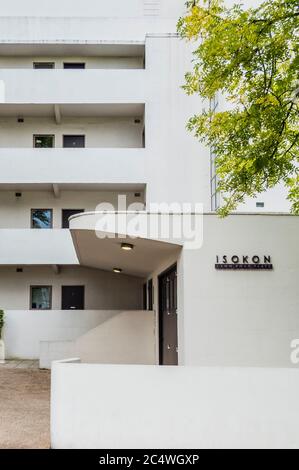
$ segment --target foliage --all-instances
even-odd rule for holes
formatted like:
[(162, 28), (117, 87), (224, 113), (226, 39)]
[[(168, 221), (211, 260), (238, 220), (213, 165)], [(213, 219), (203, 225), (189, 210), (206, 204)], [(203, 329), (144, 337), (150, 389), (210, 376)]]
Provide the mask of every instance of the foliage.
[(3, 327), (5, 322), (4, 321), (4, 311), (2, 310), (0, 310), (0, 340), (1, 338), (2, 333), (2, 329)]
[(186, 74), (186, 82), (184, 88), (188, 94), (198, 93), (204, 98), (210, 100), (219, 94), (229, 105), (221, 112), (210, 110), (194, 116), (189, 120), (188, 127), (201, 141), (212, 147), (216, 157), (216, 169), (219, 181), (219, 189), (224, 195), (222, 207), (219, 212), (225, 216), (248, 196), (255, 197), (258, 193), (273, 187), (281, 181), (289, 187), (289, 195), (294, 213), (299, 214), (299, 145), (298, 109), (299, 105), (299, 45), (298, 36), (299, 5), (297, 0), (266, 0), (257, 8), (244, 9), (240, 4), (229, 8), (225, 7), (222, 0), (196, 0), (187, 2), (187, 14), (178, 21), (178, 30), (182, 38), (191, 41), (197, 41), (192, 72)]

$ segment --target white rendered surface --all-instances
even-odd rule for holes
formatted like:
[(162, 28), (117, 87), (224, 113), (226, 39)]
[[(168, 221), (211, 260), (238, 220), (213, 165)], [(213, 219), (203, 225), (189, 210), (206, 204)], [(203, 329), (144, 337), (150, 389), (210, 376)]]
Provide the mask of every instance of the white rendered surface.
[(297, 431), (299, 374), (295, 370), (285, 369), (173, 367), (136, 366), (63, 363), (55, 362), (52, 367), (51, 422), (51, 444), (53, 448), (72, 448), (119, 449), (146, 448), (150, 449), (253, 448), (299, 448), (299, 436)]

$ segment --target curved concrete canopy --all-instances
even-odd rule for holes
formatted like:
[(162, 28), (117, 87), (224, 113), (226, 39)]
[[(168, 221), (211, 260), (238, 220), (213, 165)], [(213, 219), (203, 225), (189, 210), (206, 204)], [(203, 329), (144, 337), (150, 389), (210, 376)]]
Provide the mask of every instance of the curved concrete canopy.
[[(182, 244), (178, 242), (170, 242), (163, 240), (153, 239), (140, 236), (135, 237), (133, 232), (125, 234), (113, 233), (110, 231), (98, 230), (97, 223), (99, 214), (95, 213), (83, 213), (70, 217), (70, 228), (74, 244), (80, 264), (86, 266), (110, 271), (116, 267), (121, 269), (124, 274), (132, 275), (140, 277), (146, 277), (169, 260), (173, 260), (181, 252)], [(126, 251), (121, 248), (121, 243), (129, 243), (134, 245), (133, 251)]]

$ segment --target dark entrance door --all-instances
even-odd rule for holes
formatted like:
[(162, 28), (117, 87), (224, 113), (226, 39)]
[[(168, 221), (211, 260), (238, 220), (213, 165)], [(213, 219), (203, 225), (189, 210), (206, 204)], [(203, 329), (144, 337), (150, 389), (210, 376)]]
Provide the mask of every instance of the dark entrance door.
[(178, 365), (178, 339), (177, 316), (177, 268), (176, 265), (160, 275), (159, 280), (159, 332), (160, 354), (160, 365)]
[(84, 209), (63, 209), (62, 212), (62, 228), (69, 228), (69, 220), (67, 219), (73, 215), (84, 212)]
[(62, 286), (62, 310), (75, 309), (83, 310), (84, 308), (84, 286)]

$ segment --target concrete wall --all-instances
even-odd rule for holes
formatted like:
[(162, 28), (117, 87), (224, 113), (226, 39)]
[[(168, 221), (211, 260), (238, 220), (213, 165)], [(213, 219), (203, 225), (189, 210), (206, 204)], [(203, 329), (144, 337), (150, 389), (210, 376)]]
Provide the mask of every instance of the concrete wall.
[[(298, 244), (299, 218), (290, 216), (252, 215), (233, 215), (223, 220), (208, 214), (204, 219), (204, 240), (202, 248), (198, 250), (183, 250), (178, 273), (179, 293), (179, 360), (181, 364), (213, 366), (244, 366), (291, 367), (290, 356), (290, 344), (292, 340), (299, 337), (299, 318), (298, 314), (299, 300), (298, 280), (299, 276), (299, 259)], [(216, 255), (248, 255), (271, 256), (274, 269), (269, 271), (215, 270)]]
[[(129, 276), (78, 266), (62, 266), (59, 274), (55, 274), (51, 267), (43, 266), (39, 267), (29, 266), (24, 266), (22, 274), (17, 272), (15, 267), (0, 267), (0, 306), (5, 310), (28, 310), (30, 306), (30, 285), (52, 285), (52, 310), (59, 310), (61, 307), (61, 286), (66, 285), (85, 285), (85, 310), (140, 309), (142, 301), (142, 279), (136, 278)], [(44, 312), (40, 311), (32, 311), (33, 318), (41, 318)], [(51, 318), (51, 311), (47, 313)], [(7, 321), (9, 321), (9, 314), (7, 314)]]
[[(26, 39), (37, 39), (41, 37), (54, 40), (67, 38), (72, 40), (75, 38), (84, 40), (101, 39), (121, 40), (144, 39), (146, 32), (156, 33), (175, 32), (177, 19), (184, 10), (184, 3), (180, 0), (155, 0), (149, 4), (146, 0), (129, 0), (125, 2), (118, 0), (114, 2), (96, 2), (89, 0), (83, 4), (75, 4), (68, 0), (61, 2), (56, 0), (43, 6), (35, 0), (26, 3), (26, 8), (18, 0), (13, 0), (12, 4), (6, 4), (1, 11), (1, 29), (3, 38)], [(44, 17), (37, 20), (36, 17)], [(18, 17), (15, 16), (18, 10)], [(38, 23), (38, 30), (35, 29)]]
[[(15, 191), (0, 191), (0, 228), (14, 229), (27, 228), (31, 228), (31, 209), (36, 209), (41, 208), (53, 210), (53, 228), (57, 229), (62, 227), (62, 209), (83, 209), (86, 211), (91, 211), (95, 210), (98, 204), (105, 203), (111, 204), (117, 209), (119, 194), (126, 197), (127, 206), (133, 203), (143, 202), (144, 198), (143, 191), (140, 192), (140, 196), (136, 197), (135, 192), (123, 191), (61, 191), (59, 198), (56, 198), (52, 192), (48, 191), (22, 191), (22, 197), (18, 198), (15, 197)], [(0, 240), (1, 238), (1, 230), (0, 232)]]
[(72, 118), (62, 117), (62, 122), (60, 126), (54, 123), (54, 114), (52, 119), (43, 117), (35, 118), (24, 117), (24, 123), (17, 123), (17, 116), (13, 118), (0, 118), (0, 137), (1, 147), (8, 148), (33, 148), (33, 136), (37, 134), (50, 134), (55, 136), (55, 148), (63, 148), (63, 135), (74, 134), (85, 135), (85, 148), (139, 148), (143, 146), (142, 141), (143, 123), (135, 123), (134, 117), (126, 117), (78, 118)]
[(265, 448), (299, 448), (299, 436), (297, 430), (297, 418), (299, 411), (298, 393), (299, 381), (298, 371), (289, 369), (213, 368), (180, 367), (126, 366), (109, 366), (93, 364), (63, 363), (55, 363), (52, 368), (51, 395), (51, 448), (135, 449), (146, 449)]
[(154, 312), (141, 310), (139, 311), (130, 311), (122, 312), (116, 316), (110, 318), (104, 323), (91, 330), (76, 340), (75, 343), (74, 355), (80, 357), (83, 362), (92, 363), (117, 364), (156, 364), (158, 360), (156, 352), (156, 317)]
[[(5, 310), (5, 316), (4, 339), (6, 350), (6, 357), (11, 358), (34, 359), (44, 359), (47, 353), (49, 357), (50, 350), (44, 346), (40, 350), (40, 342), (71, 342), (91, 329), (103, 323), (120, 312), (116, 310), (87, 310), (83, 311), (55, 310), (47, 311), (13, 310)], [(63, 359), (64, 355), (61, 349), (57, 358)], [(56, 353), (59, 348), (56, 347)], [(43, 362), (41, 365), (46, 366)]]
[[(244, 211), (264, 213), (267, 212), (272, 211), (289, 213), (291, 208), (291, 202), (287, 199), (288, 191), (284, 184), (282, 183), (267, 191), (262, 193), (255, 198), (246, 198), (244, 204), (240, 204), (238, 208), (239, 213)], [(262, 208), (256, 206), (257, 202), (264, 202), (264, 207)]]

